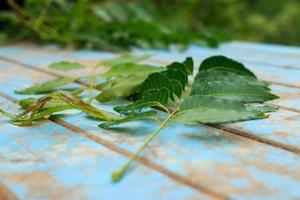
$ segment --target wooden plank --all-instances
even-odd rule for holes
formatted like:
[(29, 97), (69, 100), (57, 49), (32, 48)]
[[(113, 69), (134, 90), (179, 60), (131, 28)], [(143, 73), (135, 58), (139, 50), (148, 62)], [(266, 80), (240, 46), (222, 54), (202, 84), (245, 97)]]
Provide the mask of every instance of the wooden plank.
[(251, 51), (258, 51), (264, 53), (273, 54), (277, 55), (276, 54), (296, 56), (300, 56), (300, 48), (297, 46), (283, 45), (279, 44), (263, 43), (248, 42), (242, 41), (234, 41), (232, 42), (226, 43), (227, 46), (227, 44), (234, 47), (240, 47), (244, 49), (248, 49)]
[[(114, 166), (118, 166), (125, 162), (127, 158), (122, 156), (117, 153), (112, 151), (97, 143), (52, 122), (45, 122), (37, 124), (32, 127), (19, 127), (9, 124), (5, 118), (0, 115), (0, 174), (1, 182), (5, 184), (15, 194), (11, 198), (15, 195), (19, 199), (130, 199), (162, 199), (211, 199), (215, 197), (198, 191), (177, 182), (153, 170), (143, 166), (139, 166), (134, 173), (130, 173), (122, 182), (115, 184), (111, 182), (110, 175), (113, 172)], [(16, 105), (1, 97), (0, 98), (0, 104), (2, 108), (15, 112), (17, 111)], [(7, 191), (6, 193), (0, 195), (8, 195)]]
[[(164, 130), (147, 151), (148, 158), (172, 171), (188, 177), (193, 181), (199, 184), (215, 188), (218, 192), (226, 194), (231, 198), (242, 199), (281, 198), (299, 198), (300, 179), (298, 170), (300, 166), (300, 159), (297, 155), (266, 145), (234, 135), (229, 133), (199, 125), (177, 125)], [(82, 113), (72, 115), (68, 115), (62, 119), (69, 124), (74, 124), (80, 128), (85, 130), (96, 137), (104, 138), (112, 143), (129, 150), (134, 150), (144, 141), (148, 133), (155, 129), (156, 124), (148, 122), (141, 122), (129, 123), (121, 128), (117, 128), (113, 130), (102, 130), (97, 127), (98, 123), (85, 117)], [(48, 80), (49, 76), (38, 72), (12, 65), (3, 63), (0, 68), (1, 74), (6, 74), (1, 77), (1, 84), (6, 86), (1, 87), (0, 91), (19, 99), (25, 97), (14, 94), (13, 90), (18, 88), (25, 83), (30, 84), (30, 81), (38, 82)], [(20, 69), (24, 69), (17, 79), (9, 75), (16, 73)], [(106, 105), (105, 109), (112, 109), (112, 105)]]
[[(274, 66), (279, 66), (285, 68), (300, 68), (299, 64), (300, 58), (300, 49), (299, 47), (279, 45), (275, 44), (266, 44), (247, 42), (235, 41), (230, 42), (221, 44), (218, 49), (212, 48), (202, 47), (198, 45), (192, 45), (188, 48), (186, 52), (204, 51), (203, 49), (208, 52), (222, 54), (239, 59), (242, 61), (250, 62), (251, 64), (258, 63)], [(27, 52), (36, 52), (37, 48), (38, 50), (44, 49), (48, 51), (54, 53), (58, 51), (61, 52), (55, 45), (39, 46), (32, 44), (22, 44), (18, 45), (14, 44), (14, 45), (0, 47), (0, 54), (4, 56), (9, 56), (14, 55), (19, 53), (23, 53), (22, 48), (26, 48)], [(82, 50), (80, 51), (75, 51), (74, 54), (80, 53), (76, 56), (80, 56), (84, 54), (89, 54), (89, 56), (94, 56), (94, 59), (98, 57), (99, 53), (91, 51)], [(173, 52), (178, 53), (173, 48)], [(85, 59), (82, 56), (81, 59)]]
[(299, 47), (279, 45), (273, 44), (263, 44), (244, 42), (240, 42), (234, 41), (220, 46), (225, 53), (227, 51), (237, 53), (235, 52), (240, 52), (239, 58), (245, 60), (254, 61), (262, 63), (276, 66), (280, 66), (288, 68), (293, 68), (300, 69), (299, 63), (300, 59), (300, 49)]
[[(300, 87), (300, 83), (298, 77), (300, 77), (300, 70), (292, 68), (281, 67), (246, 61), (241, 60), (239, 51), (234, 51), (238, 53), (235, 55), (229, 51), (224, 51), (221, 49), (212, 49), (200, 47), (192, 47), (182, 53), (175, 51), (167, 51), (139, 50), (141, 49), (135, 50), (135, 53), (149, 53), (154, 55), (152, 59), (148, 61), (165, 64), (175, 61), (181, 61), (187, 56), (192, 56), (196, 61), (196, 67), (204, 59), (209, 56), (222, 54), (234, 58), (243, 62), (247, 67), (255, 72), (261, 80), (268, 81), (268, 82), (293, 87)], [(47, 65), (53, 62), (63, 60), (68, 60), (79, 61), (90, 66), (94, 65), (104, 58), (111, 58), (113, 54), (105, 52), (81, 51), (74, 51), (76, 52), (57, 50), (47, 48), (41, 49), (31, 47), (28, 51), (25, 47), (15, 47), (13, 51), (7, 51), (15, 54), (9, 54), (2, 46), (2, 51), (0, 47), (0, 54), (23, 63), (35, 66), (41, 69), (48, 69)], [(73, 73), (73, 75), (86, 74), (85, 70), (79, 70)], [(56, 73), (63, 75), (63, 72), (56, 71)]]

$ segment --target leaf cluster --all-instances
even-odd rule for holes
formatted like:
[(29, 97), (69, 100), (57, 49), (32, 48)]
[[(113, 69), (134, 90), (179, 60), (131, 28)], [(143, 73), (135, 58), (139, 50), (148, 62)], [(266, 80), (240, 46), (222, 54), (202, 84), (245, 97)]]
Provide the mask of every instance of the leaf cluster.
[[(196, 73), (194, 73), (194, 60), (189, 56), (182, 62), (174, 62), (164, 67), (159, 67), (142, 63), (150, 56), (125, 54), (121, 57), (103, 61), (95, 66), (92, 71), (101, 66), (109, 68), (104, 74), (91, 74), (88, 78), (87, 87), (76, 88), (72, 90), (65, 88), (76, 81), (84, 81), (87, 77), (58, 78), (17, 92), (21, 94), (33, 94), (48, 93), (39, 99), (31, 98), (23, 99), (18, 103), (25, 110), (18, 115), (14, 115), (2, 110), (0, 112), (10, 118), (13, 124), (22, 126), (30, 125), (34, 122), (66, 110), (74, 109), (79, 110), (102, 122), (99, 127), (107, 129), (128, 122), (144, 119), (157, 121), (161, 125), (149, 137), (127, 164), (113, 174), (113, 179), (117, 181), (121, 178), (130, 164), (162, 129), (173, 124), (184, 123), (195, 123), (216, 124), (266, 118), (269, 112), (274, 112), (276, 108), (262, 105), (262, 103), (279, 98), (272, 94), (267, 83), (259, 81), (255, 75), (241, 63), (223, 56), (213, 56), (206, 59), (202, 62)], [(130, 103), (114, 106), (115, 113), (108, 112), (92, 104), (94, 99), (101, 103), (113, 101), (118, 98), (124, 98), (131, 101)], [(80, 64), (65, 61), (52, 64), (48, 67), (58, 70), (66, 70), (83, 68)], [(85, 92), (95, 88), (103, 90), (87, 101)], [(101, 76), (101, 81), (97, 82), (94, 77)], [(159, 115), (159, 110), (166, 113)]]

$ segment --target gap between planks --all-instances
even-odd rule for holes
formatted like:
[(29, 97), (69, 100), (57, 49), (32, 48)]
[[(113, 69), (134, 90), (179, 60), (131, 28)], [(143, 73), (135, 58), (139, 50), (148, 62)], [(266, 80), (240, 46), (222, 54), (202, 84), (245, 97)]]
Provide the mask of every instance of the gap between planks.
[[(185, 176), (175, 173), (155, 163), (144, 157), (140, 156), (135, 160), (138, 162), (149, 168), (150, 168), (178, 182), (188, 186), (200, 192), (202, 192), (212, 197), (212, 199), (221, 200), (230, 200), (225, 195), (218, 192), (212, 190), (194, 181), (189, 179)], [(65, 121), (54, 116), (50, 116), (48, 119), (58, 125), (68, 129), (101, 145), (119, 154), (128, 158), (131, 158), (134, 154), (127, 150), (123, 148), (117, 146), (111, 143), (107, 140), (100, 137), (92, 134), (85, 130), (71, 124)], [(16, 104), (17, 104), (17, 99), (1, 92), (0, 91), (0, 96), (1, 96)], [(0, 183), (0, 198), (2, 192)], [(13, 199), (7, 199), (10, 200), (15, 200)]]
[[(220, 131), (225, 131), (229, 133), (243, 137), (251, 140), (278, 148), (282, 149), (295, 154), (300, 155), (300, 148), (299, 148), (272, 140), (270, 139), (264, 138), (248, 132), (239, 130), (240, 129), (235, 128), (227, 127), (220, 125), (207, 125), (207, 124), (204, 126), (222, 130)], [(15, 64), (19, 66), (43, 73), (53, 76), (60, 77), (66, 77), (53, 72), (35, 67), (32, 65), (26, 64), (6, 57), (0, 56), (0, 60), (1, 60)], [(282, 109), (294, 112), (296, 112), (300, 113), (300, 110), (285, 107), (276, 105)], [(80, 81), (74, 81), (77, 83), (81, 85), (88, 86), (87, 84)], [(8, 99), (12, 100), (11, 98), (6, 95), (2, 93), (0, 94), (2, 95)], [(300, 87), (294, 86), (289, 86), (292, 87), (300, 88)], [(272, 84), (276, 84), (278, 83), (274, 83)]]

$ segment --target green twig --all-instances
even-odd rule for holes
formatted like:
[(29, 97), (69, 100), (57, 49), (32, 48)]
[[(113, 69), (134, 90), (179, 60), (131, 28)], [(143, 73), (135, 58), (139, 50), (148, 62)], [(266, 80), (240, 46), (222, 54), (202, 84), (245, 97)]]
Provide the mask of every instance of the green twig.
[(134, 160), (138, 159), (137, 158), (140, 154), (148, 145), (162, 129), (164, 129), (166, 125), (170, 119), (177, 111), (177, 109), (170, 114), (168, 116), (160, 125), (147, 139), (139, 148), (135, 154), (130, 158), (130, 160), (118, 170), (113, 173), (112, 175), (112, 179), (114, 182), (118, 182), (124, 175), (128, 168)]

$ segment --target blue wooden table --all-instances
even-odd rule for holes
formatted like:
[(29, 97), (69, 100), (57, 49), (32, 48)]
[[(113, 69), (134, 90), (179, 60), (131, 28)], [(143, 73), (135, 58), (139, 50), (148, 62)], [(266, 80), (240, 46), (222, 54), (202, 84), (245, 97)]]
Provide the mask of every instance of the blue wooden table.
[[(198, 65), (203, 59), (211, 55), (221, 54), (239, 60), (256, 73), (259, 79), (271, 83), (272, 92), (282, 98), (268, 103), (279, 106), (278, 112), (272, 113), (268, 119), (214, 126), (202, 125), (176, 125), (164, 130), (137, 161), (121, 182), (113, 183), (109, 175), (126, 161), (157, 125), (147, 122), (133, 122), (112, 130), (103, 130), (96, 126), (99, 124), (78, 111), (60, 118), (54, 117), (30, 127), (19, 127), (9, 124), (7, 118), (0, 116), (0, 199), (126, 199), (130, 200), (139, 199), (251, 199), (300, 199), (300, 48), (239, 42), (232, 42), (221, 45), (217, 50), (192, 45), (184, 52), (179, 52), (174, 49), (167, 51), (133, 50), (135, 54), (150, 53), (155, 55), (146, 62), (157, 64), (165, 64), (176, 60), (181, 61), (187, 56), (192, 56)], [(73, 72), (60, 72), (51, 70), (46, 66), (54, 61), (71, 60), (91, 66), (101, 60), (117, 56), (109, 52), (64, 50), (54, 46), (38, 46), (31, 44), (16, 44), (12, 45), (0, 46), (0, 108), (16, 112), (20, 111), (16, 101), (27, 96), (16, 94), (14, 91), (57, 77), (88, 74), (89, 70), (77, 70)], [(96, 105), (111, 110), (113, 105)]]

